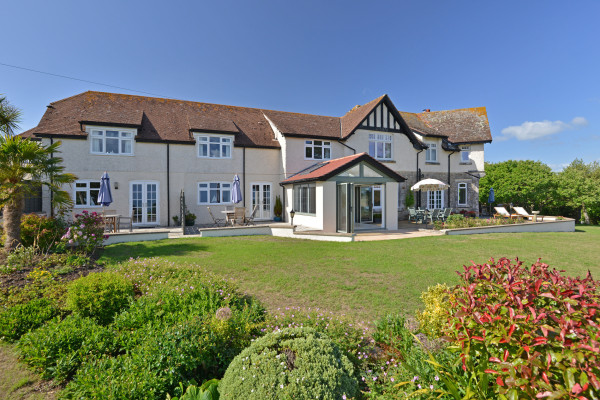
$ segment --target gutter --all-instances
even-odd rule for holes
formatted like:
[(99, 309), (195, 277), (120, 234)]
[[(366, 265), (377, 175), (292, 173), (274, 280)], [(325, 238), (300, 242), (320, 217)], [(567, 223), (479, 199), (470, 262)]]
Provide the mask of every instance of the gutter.
[[(416, 155), (416, 181), (417, 183), (420, 179), (419, 157), (419, 154), (423, 152), (424, 150), (422, 149), (418, 151)], [(417, 199), (417, 207), (420, 207), (421, 205), (421, 192), (419, 189), (419, 196)]]
[(448, 191), (448, 206), (450, 206), (450, 202), (451, 196), (450, 198), (451, 191), (451, 187), (452, 187), (450, 178), (451, 172), (451, 166), (450, 159), (451, 155), (456, 153), (461, 150), (452, 150), (450, 154), (448, 154), (448, 186), (449, 184)]
[(349, 146), (344, 143), (339, 139), (338, 138), (337, 142), (349, 149), (353, 151), (353, 154), (356, 154), (356, 149), (353, 148)]
[[(51, 189), (50, 192), (50, 217), (53, 217), (54, 215), (53, 202), (53, 193)], [(50, 145), (53, 145), (53, 137), (50, 137)], [(54, 154), (52, 151), (51, 156), (51, 158), (54, 158)], [(53, 182), (52, 177), (51, 179), (51, 185)]]
[(167, 226), (170, 227), (170, 222), (171, 218), (170, 213), (170, 145), (168, 142), (166, 147), (167, 153), (166, 152), (167, 159), (167, 210)]

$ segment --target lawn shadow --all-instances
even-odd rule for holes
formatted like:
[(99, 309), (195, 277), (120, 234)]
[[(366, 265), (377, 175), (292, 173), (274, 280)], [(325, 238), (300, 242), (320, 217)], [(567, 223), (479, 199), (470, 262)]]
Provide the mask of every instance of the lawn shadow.
[(144, 257), (142, 258), (173, 256), (183, 256), (195, 253), (208, 251), (208, 246), (197, 242), (181, 243), (176, 243), (162, 244), (158, 246), (151, 242), (138, 242), (134, 243), (120, 243), (111, 245), (106, 248), (100, 258), (101, 261), (108, 262), (120, 262), (133, 258)]

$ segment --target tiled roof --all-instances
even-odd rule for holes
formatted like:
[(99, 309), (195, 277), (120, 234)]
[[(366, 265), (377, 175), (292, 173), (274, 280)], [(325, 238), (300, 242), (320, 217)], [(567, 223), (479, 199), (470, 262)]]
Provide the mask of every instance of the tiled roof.
[(442, 136), (447, 137), (450, 142), (455, 143), (482, 142), (491, 142), (492, 138), (486, 111), (485, 107), (472, 108), (414, 113), (401, 112), (401, 115), (412, 129), (427, 136)]
[(300, 136), (311, 136), (333, 138), (340, 138), (340, 118), (335, 117), (312, 115), (278, 111), (266, 111), (265, 109), (264, 113), (277, 127), (283, 135)]
[(387, 95), (383, 95), (361, 106), (355, 107), (347, 113), (342, 117), (340, 118), (341, 124), (341, 136), (345, 138), (349, 136), (357, 127), (370, 113), (379, 103)]
[(114, 124), (140, 127), (136, 140), (150, 140), (194, 143), (193, 131), (229, 132), (236, 134), (235, 145), (262, 147), (279, 147), (271, 128), (260, 109), (246, 108), (195, 102), (99, 92), (86, 92), (66, 99), (51, 103), (37, 127), (24, 133), (29, 134), (63, 135), (85, 137), (86, 133), (81, 130), (80, 122), (108, 125)]
[[(284, 135), (308, 137), (337, 138), (344, 140), (349, 137), (376, 106), (384, 100), (394, 107), (386, 94), (350, 111), (341, 118), (204, 103), (111, 93), (88, 91), (50, 104), (37, 127), (23, 133), (24, 138), (39, 135), (64, 136), (85, 138), (87, 134), (82, 129), (82, 124), (114, 125), (138, 127), (137, 141), (147, 141), (194, 142), (193, 131), (235, 133), (235, 145), (239, 146), (279, 148), (279, 144), (266, 118), (270, 119)], [(451, 142), (492, 141), (485, 108), (476, 108), (425, 113), (399, 113), (410, 128), (425, 135), (447, 137)], [(414, 142), (419, 141), (409, 132)]]
[(282, 181), (281, 184), (287, 184), (311, 181), (324, 181), (335, 175), (360, 162), (365, 161), (390, 177), (403, 182), (405, 178), (393, 171), (364, 152), (331, 160), (321, 162), (313, 165)]

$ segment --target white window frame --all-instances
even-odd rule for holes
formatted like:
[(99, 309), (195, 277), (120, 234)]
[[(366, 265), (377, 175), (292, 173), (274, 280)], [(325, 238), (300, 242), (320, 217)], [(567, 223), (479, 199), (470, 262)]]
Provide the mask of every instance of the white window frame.
[[(304, 147), (304, 156), (305, 160), (331, 160), (331, 141), (315, 140), (305, 140)], [(315, 157), (315, 148), (320, 148), (322, 157), (320, 158)], [(329, 157), (325, 157), (325, 150), (329, 150)], [(307, 156), (307, 149), (310, 149), (311, 157)], [(319, 144), (316, 143), (319, 142)]]
[[(74, 208), (97, 208), (101, 207), (101, 204), (90, 204), (91, 194), (92, 190), (99, 192), (100, 186), (96, 189), (92, 189), (90, 186), (91, 183), (96, 183), (100, 185), (101, 180), (87, 179), (77, 180), (74, 183), (73, 198), (73, 202)], [(87, 204), (77, 204), (77, 192), (86, 192), (86, 196)], [(76, 184), (84, 184), (87, 186), (84, 188), (78, 188)], [(96, 196), (96, 202), (97, 200), (97, 194)]]
[[(293, 185), (293, 204), (294, 210), (297, 214), (312, 215), (316, 215), (316, 185), (313, 181), (308, 183), (302, 183)], [(303, 187), (306, 191), (307, 195), (306, 200), (306, 204), (307, 208), (305, 209), (302, 208), (302, 200), (301, 196)], [(311, 204), (314, 205), (314, 210), (311, 209)]]
[[(134, 156), (135, 138), (137, 131), (136, 129), (126, 129), (117, 127), (101, 126), (88, 126), (86, 129), (90, 144), (90, 154), (99, 155), (124, 156)], [(117, 153), (108, 153), (106, 150), (106, 143), (107, 139), (117, 139), (119, 152)], [(127, 153), (121, 152), (122, 148), (122, 144), (127, 141), (130, 141), (131, 152)], [(102, 151), (94, 151), (94, 143), (99, 139), (102, 146)], [(107, 138), (107, 131), (115, 132), (119, 133), (116, 138)]]
[[(458, 194), (457, 198), (457, 202), (458, 206), (467, 206), (468, 204), (468, 184), (465, 182), (459, 182), (458, 185), (457, 194)], [(463, 203), (460, 202), (460, 198), (461, 198), (460, 194), (461, 190), (464, 190), (465, 194), (464, 195), (465, 202)]]
[[(210, 181), (212, 182), (198, 182), (197, 189), (197, 199), (198, 205), (228, 205), (232, 204), (231, 197), (232, 186), (232, 182)], [(211, 191), (217, 190), (218, 194), (219, 202), (211, 202)], [(201, 192), (206, 192), (207, 202), (201, 202)], [(222, 201), (224, 193), (229, 192), (229, 202)], [(218, 187), (211, 187), (211, 185), (218, 185)]]
[[(444, 207), (445, 190), (440, 190), (436, 191), (427, 191), (427, 209), (443, 209)], [(432, 194), (436, 194), (439, 193), (439, 198), (435, 199), (436, 198), (432, 198)], [(435, 206), (439, 204), (439, 208)]]
[(460, 148), (461, 159), (461, 163), (465, 164), (469, 164), (471, 163), (470, 154), (471, 150), (471, 146), (469, 145), (461, 145)]
[(431, 143), (425, 143), (429, 146), (426, 151), (426, 162), (438, 162), (437, 152), (438, 153), (437, 147), (437, 143), (433, 143), (429, 142)]
[[(233, 135), (205, 134), (195, 134), (196, 142), (196, 153), (198, 158), (223, 159), (231, 159), (233, 152), (233, 145), (234, 139)], [(211, 144), (219, 144), (219, 156), (213, 156), (210, 149)], [(225, 148), (229, 148), (229, 156), (223, 156), (224, 150)], [(203, 150), (205, 147), (205, 153)]]
[[(393, 137), (391, 134), (375, 133), (369, 133), (369, 155), (378, 160), (393, 160)], [(389, 157), (385, 156), (386, 152), (386, 148), (390, 147), (389, 148)], [(373, 144), (373, 153), (371, 150), (371, 144)], [(379, 150), (383, 151), (380, 156)], [(379, 144), (381, 144), (381, 148), (379, 148)]]

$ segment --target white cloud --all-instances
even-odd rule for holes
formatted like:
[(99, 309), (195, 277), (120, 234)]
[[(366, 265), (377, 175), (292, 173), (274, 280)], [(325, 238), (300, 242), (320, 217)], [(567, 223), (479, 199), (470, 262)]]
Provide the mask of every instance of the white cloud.
[(545, 136), (557, 134), (566, 130), (572, 130), (587, 125), (588, 121), (583, 117), (575, 117), (569, 124), (562, 121), (551, 121), (547, 120), (534, 122), (527, 121), (518, 126), (512, 126), (502, 129), (501, 134), (503, 135), (498, 138), (500, 140), (507, 140), (511, 138), (515, 138), (520, 141), (537, 139)]
[(588, 121), (583, 117), (575, 117), (571, 122), (572, 125), (577, 126), (586, 126), (588, 125)]

